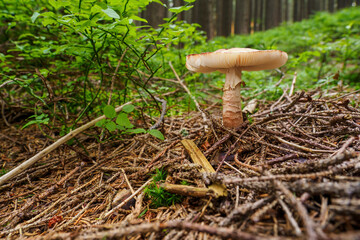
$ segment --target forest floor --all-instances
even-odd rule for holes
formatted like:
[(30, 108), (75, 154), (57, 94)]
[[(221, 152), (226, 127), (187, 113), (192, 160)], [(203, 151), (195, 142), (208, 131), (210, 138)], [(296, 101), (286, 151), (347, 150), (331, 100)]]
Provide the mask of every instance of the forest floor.
[[(163, 142), (148, 134), (138, 135), (121, 135), (122, 139), (110, 140), (100, 144), (93, 136), (98, 131), (94, 128), (82, 133), (77, 137), (77, 145), (62, 145), (14, 178), (0, 187), (0, 237), (11, 239), (27, 238), (34, 239), (217, 239), (360, 239), (360, 110), (351, 106), (352, 101), (360, 102), (360, 93), (350, 90), (345, 92), (316, 90), (307, 92), (297, 92), (290, 96), (285, 94), (275, 102), (258, 102), (257, 111), (238, 129), (233, 131), (223, 128), (219, 120), (220, 112), (220, 106), (216, 105), (206, 110), (207, 122), (199, 111), (180, 117), (165, 117), (161, 130), (166, 138)], [(0, 157), (3, 168), (10, 169), (25, 161), (52, 143), (36, 126), (19, 130), (0, 121)], [(205, 157), (218, 173), (201, 171), (201, 166), (192, 162)], [(166, 180), (153, 183), (157, 168), (158, 175), (167, 171)], [(158, 203), (156, 197), (164, 200), (170, 206), (154, 206)], [(169, 195), (158, 189), (159, 185), (178, 195)], [(144, 193), (155, 191), (151, 196)]]

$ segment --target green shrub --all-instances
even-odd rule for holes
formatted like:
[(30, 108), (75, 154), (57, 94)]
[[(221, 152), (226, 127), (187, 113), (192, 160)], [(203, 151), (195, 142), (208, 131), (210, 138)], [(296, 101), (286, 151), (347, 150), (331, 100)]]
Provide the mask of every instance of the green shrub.
[[(139, 13), (144, 10), (151, 1), (159, 4), (159, 8), (164, 7), (160, 0), (140, 0), (136, 1), (124, 0), (110, 0), (106, 1), (96, 0), (52, 0), (48, 1), (34, 0), (20, 0), (16, 1), (2, 0), (0, 4), (4, 6), (0, 11), (0, 30), (5, 33), (0, 40), (5, 47), (0, 55), (1, 63), (0, 73), (1, 77), (0, 84), (7, 82), (7, 103), (11, 106), (13, 97), (23, 99), (21, 107), (32, 108), (36, 116), (49, 115), (51, 119), (57, 119), (56, 123), (61, 123), (64, 129), (68, 131), (87, 115), (94, 113), (100, 113), (106, 106), (111, 93), (111, 105), (120, 105), (135, 97), (151, 98), (152, 94), (162, 94), (155, 90), (159, 85), (152, 85), (150, 80), (156, 73), (168, 78), (169, 74), (163, 69), (170, 59), (176, 62), (175, 66), (179, 68), (184, 58), (182, 50), (178, 49), (175, 60), (173, 51), (169, 56), (169, 49), (175, 49), (180, 44), (185, 46), (193, 45), (194, 41), (204, 42), (205, 38), (200, 34), (196, 33), (196, 25), (191, 25), (177, 20), (177, 14), (190, 9), (192, 0), (187, 0), (185, 6), (168, 9), (171, 16), (166, 22), (157, 28), (146, 25), (147, 21), (139, 17)], [(53, 121), (32, 121), (31, 124), (52, 124)], [(14, 86), (22, 91), (14, 93), (10, 90)], [(155, 108), (148, 108), (151, 114), (157, 110), (155, 103)], [(114, 70), (119, 63), (119, 69)]]

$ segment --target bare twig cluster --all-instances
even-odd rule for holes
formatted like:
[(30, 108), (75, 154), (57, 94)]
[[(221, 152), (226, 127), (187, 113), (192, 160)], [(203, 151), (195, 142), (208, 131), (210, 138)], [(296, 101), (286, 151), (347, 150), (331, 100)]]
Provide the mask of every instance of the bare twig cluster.
[[(353, 239), (360, 236), (358, 219), (360, 214), (360, 139), (360, 111), (345, 98), (320, 97), (321, 91), (284, 94), (277, 102), (259, 105), (259, 111), (251, 115), (246, 123), (238, 129), (226, 129), (212, 116), (220, 114), (213, 109), (201, 110), (184, 117), (163, 117), (161, 129), (166, 137), (165, 142), (148, 135), (125, 135), (103, 144), (101, 148), (95, 138), (79, 135), (82, 148), (63, 146), (44, 156), (35, 164), (1, 187), (0, 206), (1, 237), (12, 239), (33, 236), (37, 239), (96, 239), (130, 237), (137, 239), (282, 239), (287, 237), (302, 239)], [(165, 183), (174, 184), (185, 183), (192, 186), (204, 188), (219, 181), (227, 187), (228, 197), (214, 198), (212, 194), (205, 194), (199, 197), (184, 194), (182, 203), (154, 209), (149, 198), (142, 192), (151, 182), (155, 169), (164, 169), (169, 173)], [(216, 173), (201, 173), (199, 165), (192, 163), (181, 142), (184, 138), (194, 142), (217, 171)], [(8, 144), (21, 145), (19, 140)], [(39, 141), (34, 143), (42, 146), (44, 142)], [(11, 138), (11, 133), (3, 133)]]

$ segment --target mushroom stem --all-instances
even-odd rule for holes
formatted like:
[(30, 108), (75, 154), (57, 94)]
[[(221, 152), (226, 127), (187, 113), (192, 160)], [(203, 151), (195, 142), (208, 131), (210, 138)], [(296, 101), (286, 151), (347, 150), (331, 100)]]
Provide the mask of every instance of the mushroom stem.
[(241, 71), (235, 68), (231, 68), (226, 71), (226, 76), (225, 83), (223, 91), (223, 125), (228, 128), (237, 128), (243, 123), (243, 119), (241, 105), (241, 81), (242, 83), (241, 76)]

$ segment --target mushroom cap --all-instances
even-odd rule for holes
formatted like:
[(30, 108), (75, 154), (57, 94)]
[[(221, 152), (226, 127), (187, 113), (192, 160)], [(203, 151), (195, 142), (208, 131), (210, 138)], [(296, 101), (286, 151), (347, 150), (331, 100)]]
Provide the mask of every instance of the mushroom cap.
[(279, 50), (259, 50), (247, 48), (233, 48), (229, 49), (221, 49), (214, 52), (209, 52), (198, 54), (193, 54), (186, 56), (186, 66), (190, 71), (204, 73), (212, 72), (217, 70), (221, 72), (226, 73), (228, 68), (235, 68), (239, 70), (252, 71), (265, 70), (277, 68), (285, 64), (288, 58), (287, 53)]

